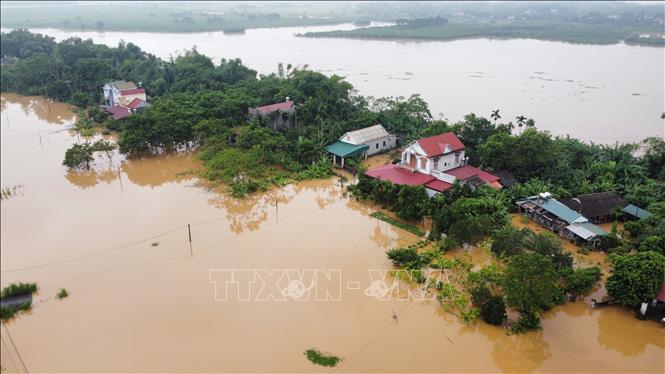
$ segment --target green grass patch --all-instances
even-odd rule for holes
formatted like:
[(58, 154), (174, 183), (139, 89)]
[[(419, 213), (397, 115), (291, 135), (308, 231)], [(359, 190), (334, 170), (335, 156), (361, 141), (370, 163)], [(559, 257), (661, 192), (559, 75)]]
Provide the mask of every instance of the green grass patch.
[(383, 221), (421, 237), (425, 235), (425, 233), (417, 227), (413, 225), (403, 222), (397, 219), (387, 215), (380, 211), (378, 211), (371, 214), (371, 216), (378, 219)]
[(339, 357), (332, 355), (321, 353), (317, 348), (313, 348), (305, 351), (304, 353), (309, 361), (310, 361), (314, 364), (327, 367), (333, 367), (337, 365), (341, 360)]

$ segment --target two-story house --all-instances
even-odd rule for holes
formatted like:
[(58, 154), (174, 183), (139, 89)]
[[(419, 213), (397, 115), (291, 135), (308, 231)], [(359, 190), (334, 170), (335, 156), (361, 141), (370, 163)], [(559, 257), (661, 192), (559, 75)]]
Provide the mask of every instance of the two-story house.
[(109, 113), (116, 119), (120, 119), (129, 116), (132, 112), (143, 109), (149, 106), (144, 88), (137, 87), (134, 82), (120, 81), (108, 82), (102, 87), (105, 101), (105, 110)]
[(464, 152), (465, 146), (452, 131), (441, 134), (419, 139), (407, 145), (402, 151), (401, 161), (395, 165), (388, 165), (367, 171), (366, 175), (373, 178), (390, 181), (396, 184), (417, 185), (423, 185), (430, 196), (440, 193), (450, 188), (456, 181), (462, 184), (467, 184), (473, 188), (485, 184), (495, 188), (502, 188), (498, 177), (473, 166), (467, 164), (467, 159)]

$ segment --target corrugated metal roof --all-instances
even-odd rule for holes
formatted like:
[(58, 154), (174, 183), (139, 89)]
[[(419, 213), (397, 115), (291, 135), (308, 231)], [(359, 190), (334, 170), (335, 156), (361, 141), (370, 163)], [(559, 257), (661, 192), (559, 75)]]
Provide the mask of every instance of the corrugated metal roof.
[(283, 111), (289, 111), (294, 105), (294, 101), (286, 101), (284, 102), (266, 105), (258, 107), (251, 109), (263, 115), (266, 114), (271, 113), (278, 110)]
[(136, 89), (137, 87), (134, 82), (121, 80), (120, 81), (116, 81), (109, 83), (109, 85), (114, 86), (119, 90), (121, 90)]
[(597, 235), (583, 227), (576, 224), (572, 224), (567, 226), (566, 225), (566, 229), (572, 232), (581, 238), (585, 240), (587, 240)]
[(395, 184), (406, 185), (423, 185), (435, 180), (435, 177), (419, 172), (412, 172), (396, 165), (391, 164), (366, 171), (365, 175), (373, 178), (391, 182)]
[(386, 137), (390, 135), (380, 123), (376, 125), (357, 130), (349, 132), (342, 136), (339, 140), (347, 142), (353, 144), (362, 144), (374, 140)]
[[(569, 208), (552, 197), (546, 200), (541, 200), (539, 204), (537, 199), (535, 202), (544, 209), (570, 224), (574, 222), (585, 222), (588, 220), (581, 215), (581, 214), (574, 211)], [(584, 220), (579, 220), (582, 218)]]
[(574, 233), (583, 239), (587, 240), (594, 237), (607, 235), (607, 233), (600, 227), (588, 222), (584, 222), (580, 223), (573, 223), (565, 228)]
[(558, 201), (553, 198), (543, 199), (536, 196), (532, 196), (515, 202), (520, 205), (528, 201), (541, 207), (546, 210), (550, 213), (565, 221), (570, 224), (574, 222), (587, 222), (588, 220), (583, 216), (579, 213), (574, 211)]
[(340, 157), (345, 158), (353, 155), (363, 153), (361, 152), (370, 148), (366, 145), (357, 145), (348, 143), (341, 141), (331, 144), (326, 147), (326, 151)]
[(624, 212), (634, 216), (640, 219), (643, 219), (648, 217), (652, 214), (651, 213), (636, 206), (632, 204), (629, 204), (622, 209)]
[(460, 180), (465, 180), (470, 178), (474, 176), (477, 176), (485, 182), (490, 183), (499, 180), (499, 177), (498, 177), (473, 166), (469, 165), (466, 165), (445, 171), (445, 173), (453, 176)]
[(581, 226), (599, 236), (607, 235), (606, 231), (600, 227), (590, 222), (583, 222), (581, 223), (575, 223), (580, 226)]
[(451, 188), (454, 186), (450, 183), (436, 179), (432, 181), (425, 184), (426, 187), (439, 192), (442, 192)]

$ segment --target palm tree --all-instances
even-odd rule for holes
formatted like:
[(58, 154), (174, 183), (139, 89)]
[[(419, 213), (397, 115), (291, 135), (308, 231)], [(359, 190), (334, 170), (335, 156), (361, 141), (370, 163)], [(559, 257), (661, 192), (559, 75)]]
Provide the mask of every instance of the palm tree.
[(499, 113), (499, 109), (498, 109), (491, 111), (491, 117), (494, 121), (495, 125), (496, 125), (497, 120), (501, 118), (501, 115)]
[(525, 123), (525, 121), (528, 119), (525, 116), (521, 115), (519, 116), (516, 117), (516, 118), (519, 129), (521, 130)]

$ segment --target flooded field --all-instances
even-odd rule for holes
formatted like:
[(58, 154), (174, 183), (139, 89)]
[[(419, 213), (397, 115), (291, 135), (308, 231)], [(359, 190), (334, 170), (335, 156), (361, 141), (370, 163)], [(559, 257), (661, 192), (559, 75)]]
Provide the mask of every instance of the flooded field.
[[(435, 301), (378, 300), (362, 292), (370, 285), (370, 270), (386, 271), (392, 268), (384, 253), (391, 247), (414, 243), (420, 239), (368, 215), (375, 210), (344, 195), (337, 179), (304, 182), (239, 200), (202, 188), (190, 171), (200, 166), (191, 153), (132, 160), (119, 156), (97, 158), (91, 171), (80, 173), (68, 172), (61, 164), (65, 149), (78, 139), (68, 128), (76, 119), (66, 105), (48, 102), (40, 98), (2, 94), (2, 187), (18, 186), (14, 195), (1, 201), (1, 254), (2, 286), (18, 281), (39, 283), (40, 291), (35, 295), (33, 310), (6, 324), (29, 372), (132, 372), (165, 371), (173, 372), (240, 371), (326, 372), (331, 370), (311, 365), (302, 352), (312, 346), (344, 358), (336, 372), (504, 372), (527, 371), (560, 372), (664, 372), (665, 331), (655, 323), (639, 321), (624, 309), (610, 307), (592, 310), (583, 301), (562, 305), (543, 315), (543, 331), (509, 336), (504, 329), (480, 323), (469, 327), (441, 309)], [(340, 276), (325, 284), (339, 300), (216, 301), (215, 269), (306, 269), (339, 270)], [(21, 372), (22, 368), (3, 328), (1, 357), (3, 369)], [(71, 296), (61, 301), (53, 296), (64, 287)], [(488, 260), (481, 252), (472, 252), (472, 259)], [(188, 243), (187, 225), (191, 223), (192, 247)]]

